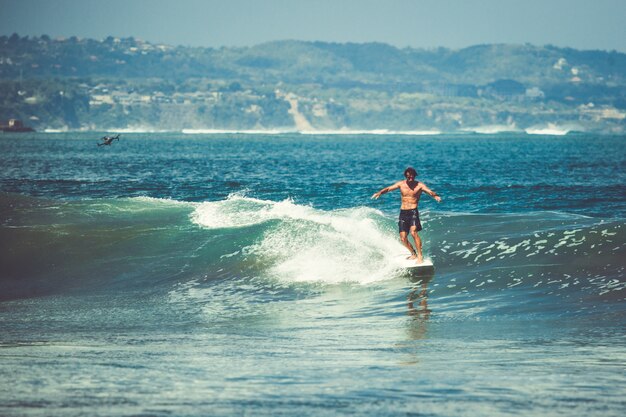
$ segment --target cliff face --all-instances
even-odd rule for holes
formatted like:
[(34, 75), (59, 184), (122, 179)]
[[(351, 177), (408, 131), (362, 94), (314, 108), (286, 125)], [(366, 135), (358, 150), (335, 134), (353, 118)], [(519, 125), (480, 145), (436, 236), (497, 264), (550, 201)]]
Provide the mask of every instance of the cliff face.
[(190, 48), (151, 44), (133, 39), (108, 38), (102, 41), (77, 39), (24, 38), (14, 35), (0, 38), (0, 119), (18, 118), (37, 128), (107, 129), (112, 128), (185, 129), (291, 129), (295, 130), (374, 129), (406, 130), (539, 129), (549, 125), (580, 130), (622, 132), (626, 131), (626, 54), (523, 45), (482, 45), (460, 50), (437, 49), (433, 50), (399, 49), (383, 44), (342, 44), (290, 41), (269, 43), (247, 48)]

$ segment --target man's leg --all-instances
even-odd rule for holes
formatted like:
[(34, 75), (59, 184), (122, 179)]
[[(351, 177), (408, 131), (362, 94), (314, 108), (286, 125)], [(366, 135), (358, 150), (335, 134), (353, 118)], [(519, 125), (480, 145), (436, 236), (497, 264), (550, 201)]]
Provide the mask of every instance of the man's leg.
[[(422, 248), (422, 244), (421, 239), (418, 234), (416, 226), (412, 226), (410, 230), (411, 235), (412, 235), (415, 242), (417, 256), (412, 258), (413, 259), (417, 258), (417, 263), (420, 264), (423, 262)], [(408, 238), (407, 241), (408, 243)]]
[(411, 256), (406, 259), (416, 259), (417, 257), (415, 249), (413, 247), (409, 241), (407, 232), (401, 230), (400, 235), (400, 239), (403, 245), (410, 251), (411, 255)]

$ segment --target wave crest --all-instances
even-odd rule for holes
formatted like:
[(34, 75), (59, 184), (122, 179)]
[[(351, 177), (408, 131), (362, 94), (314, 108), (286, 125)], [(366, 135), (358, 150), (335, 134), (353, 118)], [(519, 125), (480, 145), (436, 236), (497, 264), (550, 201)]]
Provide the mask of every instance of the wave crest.
[(388, 231), (389, 223), (382, 212), (368, 207), (335, 210), (329, 212), (298, 204), (290, 200), (277, 202), (261, 200), (236, 195), (232, 195), (224, 201), (201, 203), (192, 215), (192, 221), (208, 229), (247, 227), (264, 224), (261, 235), (246, 251), (258, 261), (269, 266), (267, 273), (273, 278), (295, 282), (313, 281), (330, 283), (349, 282), (366, 283), (394, 277), (398, 266), (388, 260), (405, 251), (394, 234)]

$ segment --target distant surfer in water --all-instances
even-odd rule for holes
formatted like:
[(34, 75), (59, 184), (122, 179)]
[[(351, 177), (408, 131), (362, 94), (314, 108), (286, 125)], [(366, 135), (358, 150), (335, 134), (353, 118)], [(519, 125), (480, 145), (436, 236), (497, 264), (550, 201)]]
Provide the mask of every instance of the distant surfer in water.
[[(414, 168), (408, 167), (404, 172), (405, 180), (401, 180), (392, 185), (387, 187), (372, 195), (371, 199), (378, 199), (381, 195), (394, 190), (399, 189), (401, 194), (401, 205), (398, 225), (399, 229), (400, 239), (404, 246), (409, 250), (411, 254), (407, 259), (417, 259), (418, 264), (423, 263), (422, 246), (421, 239), (417, 233), (422, 229), (419, 217), (418, 205), (421, 194), (424, 192), (428, 194), (438, 202), (441, 202), (441, 198), (438, 194), (431, 190), (423, 183), (415, 180), (417, 173)], [(414, 249), (408, 238), (409, 232), (414, 240), (416, 248)]]
[(105, 145), (111, 145), (114, 140), (118, 140), (119, 142), (119, 138), (120, 134), (115, 135), (117, 136), (105, 136), (101, 138), (102, 142), (103, 143), (97, 143), (98, 147)]

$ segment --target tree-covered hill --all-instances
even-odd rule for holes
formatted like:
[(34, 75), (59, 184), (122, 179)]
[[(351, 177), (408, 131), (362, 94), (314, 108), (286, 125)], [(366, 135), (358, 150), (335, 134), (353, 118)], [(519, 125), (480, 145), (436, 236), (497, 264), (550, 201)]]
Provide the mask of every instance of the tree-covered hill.
[(75, 38), (53, 40), (46, 36), (30, 38), (15, 35), (0, 37), (0, 119), (21, 118), (37, 128), (112, 128), (137, 127), (161, 129), (204, 128), (249, 129), (277, 128), (336, 129), (456, 130), (489, 125), (501, 125), (517, 128), (554, 124), (568, 125), (585, 130), (624, 131), (626, 112), (626, 54), (602, 51), (581, 51), (550, 46), (516, 45), (479, 45), (459, 50), (398, 48), (380, 43), (365, 44), (288, 41), (271, 42), (244, 48), (195, 48), (154, 44), (131, 38), (121, 39), (110, 37), (101, 41)]

